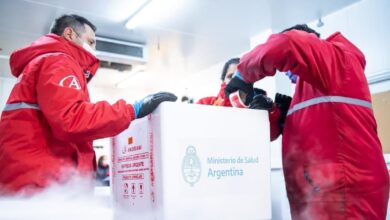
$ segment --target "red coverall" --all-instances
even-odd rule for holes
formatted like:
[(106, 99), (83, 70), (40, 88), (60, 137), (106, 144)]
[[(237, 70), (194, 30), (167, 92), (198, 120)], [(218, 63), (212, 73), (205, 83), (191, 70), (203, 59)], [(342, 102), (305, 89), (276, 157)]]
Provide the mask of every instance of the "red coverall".
[(238, 67), (245, 81), (252, 83), (267, 76), (273, 76), (277, 70), (284, 72), (289, 70), (299, 76), (294, 95), (285, 123), (282, 145), (283, 165), (288, 197), (293, 219), (333, 220), (346, 219), (385, 220), (389, 193), (389, 176), (383, 156), (381, 144), (377, 135), (377, 127), (372, 108), (370, 93), (364, 72), (365, 64), (365, 58), (360, 50), (339, 33), (335, 33), (325, 40), (321, 40), (314, 35), (301, 31), (293, 30), (283, 33), (272, 35), (266, 43), (258, 46), (243, 57)]
[(99, 61), (92, 55), (81, 47), (54, 34), (49, 34), (40, 38), (29, 46), (16, 51), (11, 55), (10, 62), (12, 73), (18, 80), (11, 93), (1, 117), (0, 126), (0, 165), (1, 169), (0, 182), (0, 195), (13, 194), (17, 192), (33, 193), (41, 190), (53, 182), (64, 182), (77, 174), (89, 178), (92, 186), (94, 180), (93, 176), (96, 169), (95, 154), (92, 144), (92, 140), (116, 135), (128, 127), (130, 123), (134, 118), (134, 108), (121, 99), (113, 105), (103, 101), (95, 103), (90, 102), (87, 86), (87, 78), (94, 75), (99, 65)]
[[(222, 82), (220, 90), (217, 96), (218, 97), (211, 97), (213, 96), (203, 98), (197, 101), (197, 104), (210, 105), (232, 107), (230, 100), (226, 98), (224, 90), (227, 84), (223, 83)], [(271, 141), (276, 140), (281, 133), (281, 130), (278, 124), (278, 123), (280, 116), (280, 110), (274, 105), (273, 109), (269, 112), (270, 132), (270, 137)]]

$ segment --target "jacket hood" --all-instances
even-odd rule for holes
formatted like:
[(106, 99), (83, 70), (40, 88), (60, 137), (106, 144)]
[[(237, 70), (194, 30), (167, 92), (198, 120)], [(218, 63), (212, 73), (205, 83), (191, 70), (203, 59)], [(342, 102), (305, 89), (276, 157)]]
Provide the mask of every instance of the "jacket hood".
[(99, 66), (99, 60), (87, 51), (78, 45), (63, 38), (63, 37), (53, 34), (48, 34), (33, 42), (32, 44), (23, 48), (17, 50), (12, 53), (10, 59), (10, 65), (12, 74), (16, 77), (20, 75), (27, 64), (35, 58), (42, 55), (50, 53), (63, 53), (69, 55), (75, 59), (83, 69), (84, 71), (88, 71), (94, 76)]
[(340, 32), (336, 32), (327, 38), (326, 40), (340, 47), (344, 50), (350, 51), (351, 52), (356, 56), (360, 63), (363, 69), (365, 68), (366, 62), (364, 54), (361, 52), (359, 48), (358, 48), (351, 42), (343, 36)]

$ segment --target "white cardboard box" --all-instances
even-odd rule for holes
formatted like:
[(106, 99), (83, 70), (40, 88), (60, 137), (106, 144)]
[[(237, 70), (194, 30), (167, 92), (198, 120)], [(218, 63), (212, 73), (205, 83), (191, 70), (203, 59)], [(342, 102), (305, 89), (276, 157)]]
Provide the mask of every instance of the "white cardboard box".
[(246, 220), (271, 219), (269, 131), (268, 115), (266, 111), (197, 105), (177, 103), (162, 103), (154, 113), (147, 117), (134, 121), (129, 128), (114, 138), (112, 145), (112, 185), (115, 210), (140, 219), (186, 220), (191, 219), (207, 220), (212, 219), (241, 219)]

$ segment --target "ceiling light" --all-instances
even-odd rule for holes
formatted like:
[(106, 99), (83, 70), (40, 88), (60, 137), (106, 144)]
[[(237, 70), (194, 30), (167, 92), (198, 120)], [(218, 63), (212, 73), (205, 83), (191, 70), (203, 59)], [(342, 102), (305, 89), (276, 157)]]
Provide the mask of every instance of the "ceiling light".
[(316, 25), (318, 28), (322, 27), (324, 24), (320, 16)]
[(0, 53), (0, 59), (4, 59), (8, 60), (9, 58), (9, 56), (7, 55), (1, 55)]

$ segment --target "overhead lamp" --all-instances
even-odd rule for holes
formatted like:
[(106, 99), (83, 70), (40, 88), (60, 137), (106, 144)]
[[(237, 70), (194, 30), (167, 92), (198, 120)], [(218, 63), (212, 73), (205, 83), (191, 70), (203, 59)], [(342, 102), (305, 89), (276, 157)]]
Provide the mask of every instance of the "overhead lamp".
[(7, 55), (1, 55), (0, 53), (0, 59), (3, 59), (8, 60), (10, 57)]
[(320, 16), (316, 25), (318, 28), (322, 27), (324, 24)]
[(142, 14), (141, 12), (145, 10), (146, 7), (150, 4), (152, 0), (140, 0), (140, 2), (136, 5), (138, 5), (138, 9), (134, 11), (130, 17), (127, 21), (125, 25), (126, 28), (129, 29), (134, 29), (141, 23), (142, 19)]

